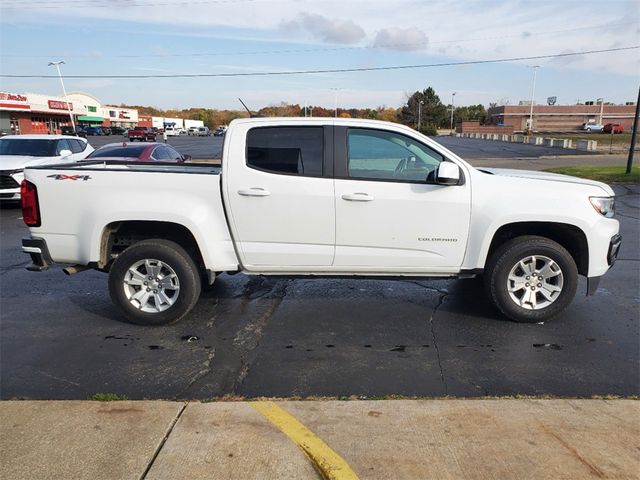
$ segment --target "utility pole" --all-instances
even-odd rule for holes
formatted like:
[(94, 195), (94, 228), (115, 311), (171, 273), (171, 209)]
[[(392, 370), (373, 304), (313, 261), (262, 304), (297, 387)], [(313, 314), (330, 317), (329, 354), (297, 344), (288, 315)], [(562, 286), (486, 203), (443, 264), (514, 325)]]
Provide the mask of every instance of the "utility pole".
[(636, 108), (634, 122), (633, 126), (629, 152), (627, 165), (626, 170), (626, 174), (631, 174), (632, 166), (634, 158), (634, 152), (638, 127), (638, 123), (640, 115), (640, 87), (638, 93), (638, 98), (636, 104)]
[(604, 99), (602, 98), (598, 98), (597, 101), (600, 105), (599, 124), (599, 125), (603, 125), (603, 115)]
[(533, 68), (533, 76), (531, 96), (530, 105), (529, 127), (528, 129), (531, 133), (533, 130), (533, 116), (534, 100), (536, 80), (537, 73), (537, 69), (540, 68), (538, 65), (535, 65), (530, 68)]
[(420, 130), (421, 126), (421, 108), (423, 104), (424, 106), (424, 100), (420, 100), (418, 103), (418, 112), (417, 129)]
[(334, 90), (334, 115), (336, 119), (338, 116), (337, 112), (338, 96), (338, 90), (341, 90), (338, 88), (333, 88), (330, 90)]
[(451, 114), (451, 123), (450, 127), (451, 131), (453, 131), (453, 127), (454, 109), (454, 97), (455, 99), (456, 92), (453, 92), (452, 95)]
[(76, 130), (70, 103), (68, 102), (67, 97), (66, 90), (64, 85), (63, 78), (61, 74), (60, 65), (66, 63), (63, 61), (59, 61), (55, 62), (49, 62), (47, 66), (55, 66), (57, 70), (58, 74), (62, 87), (65, 101), (71, 122), (72, 127), (74, 132)]

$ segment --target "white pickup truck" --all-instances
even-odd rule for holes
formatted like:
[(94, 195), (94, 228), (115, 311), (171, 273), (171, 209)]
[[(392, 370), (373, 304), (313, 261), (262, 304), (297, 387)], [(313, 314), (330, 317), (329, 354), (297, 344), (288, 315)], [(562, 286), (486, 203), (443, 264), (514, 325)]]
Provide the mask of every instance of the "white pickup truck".
[(23, 251), (32, 256), (31, 270), (45, 270), (53, 262), (72, 264), (64, 270), (69, 274), (90, 268), (109, 273), (109, 290), (113, 301), (130, 321), (140, 324), (163, 324), (183, 318), (198, 301), (202, 282), (212, 283), (220, 272), (244, 272), (251, 275), (417, 277), (471, 277), (483, 274), (488, 293), (503, 314), (516, 321), (537, 322), (561, 312), (575, 296), (578, 273), (588, 278), (587, 295), (595, 292), (599, 280), (614, 263), (620, 246), (619, 225), (614, 216), (614, 192), (606, 184), (565, 176), (516, 170), (476, 169), (430, 138), (399, 124), (367, 120), (314, 118), (253, 118), (233, 121), (225, 136), (221, 167), (204, 164), (152, 164), (110, 160), (27, 168), (22, 188), (23, 217), (32, 235), (23, 240)]

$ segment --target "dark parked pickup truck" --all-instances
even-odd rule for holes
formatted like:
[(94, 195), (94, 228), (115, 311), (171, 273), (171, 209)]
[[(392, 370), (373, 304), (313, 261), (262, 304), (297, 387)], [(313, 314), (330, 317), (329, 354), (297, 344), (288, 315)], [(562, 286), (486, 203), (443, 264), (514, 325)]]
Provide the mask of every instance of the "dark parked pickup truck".
[(145, 141), (152, 141), (152, 142), (156, 140), (156, 135), (154, 131), (149, 127), (141, 127), (139, 126), (129, 130), (128, 135), (130, 141), (133, 142), (134, 140)]

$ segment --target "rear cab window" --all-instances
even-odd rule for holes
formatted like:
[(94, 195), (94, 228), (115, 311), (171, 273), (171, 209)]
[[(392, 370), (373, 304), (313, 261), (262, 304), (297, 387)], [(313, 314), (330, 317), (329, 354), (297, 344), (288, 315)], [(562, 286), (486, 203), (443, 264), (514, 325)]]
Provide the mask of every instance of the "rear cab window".
[(324, 128), (320, 126), (302, 126), (284, 127), (256, 127), (248, 131), (247, 138), (246, 165), (251, 168), (271, 173), (280, 174), (319, 177), (323, 176), (324, 138)]

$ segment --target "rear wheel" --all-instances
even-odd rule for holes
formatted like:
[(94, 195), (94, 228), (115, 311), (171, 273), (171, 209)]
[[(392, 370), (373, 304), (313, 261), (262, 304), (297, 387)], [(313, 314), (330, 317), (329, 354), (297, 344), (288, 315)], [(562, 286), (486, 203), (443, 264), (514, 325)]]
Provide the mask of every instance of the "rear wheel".
[(496, 250), (489, 260), (485, 277), (485, 286), (494, 303), (506, 317), (518, 322), (537, 322), (545, 320), (563, 311), (574, 298), (577, 285), (577, 267), (572, 257), (566, 249), (559, 244), (547, 238), (535, 236), (522, 236), (505, 243)]
[(181, 246), (171, 241), (159, 239), (151, 239), (136, 243), (128, 248), (117, 257), (109, 272), (109, 290), (112, 300), (130, 322), (141, 325), (160, 325), (175, 322), (184, 317), (196, 305), (201, 289), (200, 273), (193, 260)]

